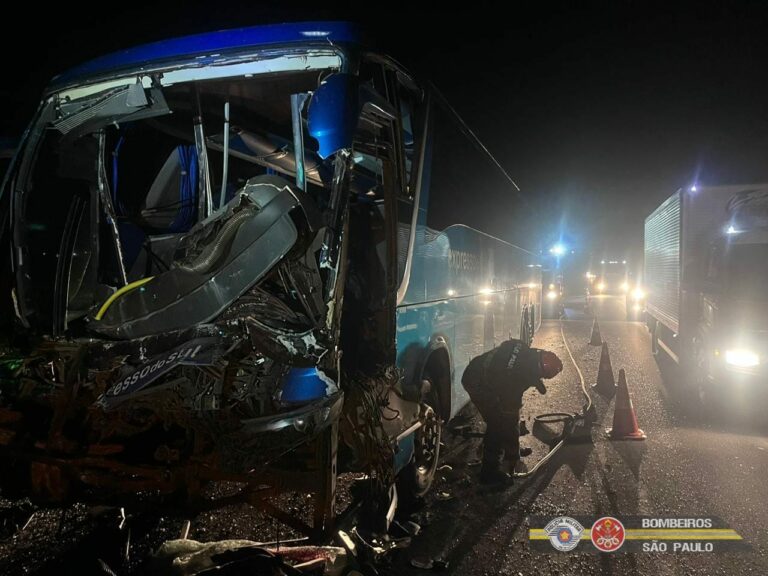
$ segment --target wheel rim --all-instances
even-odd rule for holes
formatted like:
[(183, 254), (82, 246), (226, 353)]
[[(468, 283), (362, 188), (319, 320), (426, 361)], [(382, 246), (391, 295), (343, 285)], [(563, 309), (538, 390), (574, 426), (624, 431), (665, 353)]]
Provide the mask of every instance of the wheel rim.
[(420, 483), (430, 482), (429, 481), (436, 467), (439, 456), (439, 450), (441, 433), (441, 429), (439, 420), (433, 409), (429, 406), (425, 406), (422, 427), (415, 433), (414, 462), (417, 476)]

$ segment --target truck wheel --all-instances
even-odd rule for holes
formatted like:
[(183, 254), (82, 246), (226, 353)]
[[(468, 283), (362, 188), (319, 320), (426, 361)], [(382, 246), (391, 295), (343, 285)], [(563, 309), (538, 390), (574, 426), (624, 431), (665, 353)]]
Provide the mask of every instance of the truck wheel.
[(722, 399), (716, 392), (708, 378), (707, 361), (706, 351), (700, 347), (696, 347), (693, 352), (693, 356), (690, 371), (690, 395), (693, 399), (693, 404), (695, 407), (696, 414), (703, 423), (711, 423), (715, 420), (722, 403)]
[(660, 350), (659, 345), (659, 338), (660, 324), (658, 321), (654, 321), (651, 330), (651, 351), (654, 356), (658, 355)]
[(442, 427), (442, 422), (431, 406), (422, 403), (421, 410), (422, 426), (414, 434), (414, 454), (412, 460), (401, 472), (398, 476), (398, 494), (406, 503), (424, 496), (428, 491), (433, 481), (438, 464)]

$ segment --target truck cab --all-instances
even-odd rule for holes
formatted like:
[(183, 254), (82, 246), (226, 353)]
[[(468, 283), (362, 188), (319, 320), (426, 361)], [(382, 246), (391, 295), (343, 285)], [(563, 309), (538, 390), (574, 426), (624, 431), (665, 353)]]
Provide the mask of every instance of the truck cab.
[(728, 224), (722, 235), (712, 241), (703, 289), (694, 305), (692, 313), (695, 324), (691, 362), (695, 376), (704, 394), (719, 382), (734, 381), (747, 383), (766, 377), (765, 366), (768, 359), (768, 262), (768, 229), (759, 226), (747, 228), (745, 218), (740, 225)]
[(647, 318), (653, 352), (664, 352), (681, 365), (703, 404), (714, 404), (714, 398), (739, 396), (745, 403), (753, 394), (755, 384), (765, 379), (768, 356), (768, 296), (765, 289), (768, 279), (768, 185), (695, 186), (680, 190), (668, 199), (645, 220), (645, 278), (647, 286)]

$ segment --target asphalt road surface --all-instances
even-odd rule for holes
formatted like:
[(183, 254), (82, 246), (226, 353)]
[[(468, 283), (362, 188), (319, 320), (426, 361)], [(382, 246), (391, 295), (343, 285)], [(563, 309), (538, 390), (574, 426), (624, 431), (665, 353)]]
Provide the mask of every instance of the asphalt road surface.
[[(647, 330), (641, 322), (627, 322), (624, 298), (606, 296), (594, 299), (592, 308), (598, 317), (603, 338), (609, 344), (614, 371), (625, 368), (640, 426), (648, 435), (646, 442), (611, 442), (604, 432), (612, 423), (613, 403), (593, 394), (599, 418), (592, 431), (593, 443), (567, 445), (534, 477), (501, 492), (482, 491), (477, 484), (478, 467), (466, 465), (478, 457), (479, 439), (468, 440), (447, 432), (442, 460), (452, 468), (444, 468), (426, 505), (414, 519), (423, 523), (421, 535), (393, 561), (389, 574), (424, 574), (424, 570), (412, 566), (437, 558), (449, 564), (443, 573), (460, 575), (599, 574), (646, 574), (656, 576), (671, 574), (768, 574), (768, 529), (766, 522), (768, 447), (763, 410), (754, 410), (747, 420), (738, 413), (713, 425), (701, 421), (679, 388), (680, 375), (669, 362), (651, 356)], [(600, 555), (581, 551), (543, 553), (532, 550), (528, 540), (529, 516), (556, 517), (562, 515), (651, 515), (680, 517), (719, 516), (752, 546), (752, 551), (721, 553), (677, 553), (621, 552)], [(600, 348), (588, 345), (593, 320), (583, 313), (583, 300), (569, 303), (565, 321), (545, 320), (533, 344), (556, 351), (564, 359), (565, 371), (548, 383), (549, 393), (541, 397), (534, 389), (526, 393), (524, 414), (529, 420), (537, 413), (553, 411), (579, 412), (583, 401), (576, 371), (567, 358), (561, 335), (561, 324), (570, 347), (588, 382), (596, 378)], [(548, 436), (537, 429), (521, 441), (535, 451), (526, 461), (531, 465), (546, 452)], [(468, 420), (474, 427), (481, 427), (476, 417)], [(768, 400), (759, 399), (767, 409)]]

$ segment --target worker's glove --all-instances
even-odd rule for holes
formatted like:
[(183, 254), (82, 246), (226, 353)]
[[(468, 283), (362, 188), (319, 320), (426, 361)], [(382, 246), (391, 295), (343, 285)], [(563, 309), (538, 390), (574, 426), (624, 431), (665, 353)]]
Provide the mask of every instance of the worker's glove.
[(547, 390), (543, 382), (543, 380), (539, 379), (537, 383), (535, 385), (536, 390), (542, 395), (546, 394)]

